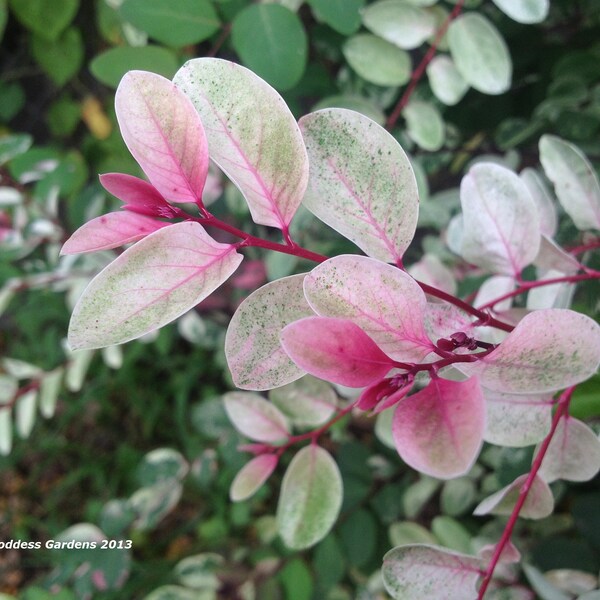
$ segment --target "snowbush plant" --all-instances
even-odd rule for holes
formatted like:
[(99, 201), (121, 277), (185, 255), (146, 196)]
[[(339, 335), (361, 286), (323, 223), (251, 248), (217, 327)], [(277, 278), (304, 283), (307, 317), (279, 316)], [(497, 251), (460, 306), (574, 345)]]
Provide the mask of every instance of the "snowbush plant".
[[(102, 185), (123, 202), (123, 209), (86, 222), (63, 246), (63, 254), (90, 252), (134, 243), (92, 280), (74, 308), (68, 338), (72, 349), (94, 349), (130, 341), (177, 319), (211, 294), (233, 274), (244, 259), (243, 250), (254, 247), (304, 258), (307, 271), (272, 281), (246, 297), (231, 320), (224, 345), (237, 392), (224, 395), (225, 408), (235, 427), (253, 442), (243, 448), (253, 456), (232, 483), (232, 500), (248, 499), (272, 474), (284, 453), (296, 453), (284, 475), (277, 513), (278, 533), (289, 548), (303, 550), (325, 537), (337, 519), (343, 498), (342, 480), (334, 458), (321, 444), (325, 432), (349, 413), (391, 414), (391, 437), (401, 459), (419, 472), (444, 480), (463, 476), (473, 467), (484, 442), (514, 447), (539, 444), (529, 472), (482, 502), (474, 513), (511, 515), (499, 543), (472, 556), (423, 543), (396, 547), (384, 557), (382, 574), (387, 591), (395, 598), (483, 598), (488, 586), (511, 587), (497, 565), (520, 560), (509, 539), (518, 516), (535, 519), (551, 514), (554, 500), (549, 484), (558, 479), (586, 481), (600, 469), (600, 440), (586, 424), (568, 415), (574, 387), (594, 375), (600, 363), (600, 327), (593, 319), (568, 307), (577, 282), (600, 278), (600, 273), (579, 260), (587, 245), (569, 252), (554, 242), (555, 207), (538, 171), (515, 172), (494, 162), (480, 162), (469, 168), (460, 185), (461, 214), (455, 217), (446, 235), (451, 249), (487, 277), (475, 298), (463, 299), (431, 281), (440, 281), (441, 262), (420, 262), (422, 278), (413, 278), (403, 259), (416, 231), (420, 199), (411, 163), (399, 144), (382, 126), (351, 110), (333, 108), (316, 111), (296, 121), (277, 92), (248, 69), (221, 59), (203, 58), (186, 62), (172, 81), (150, 72), (128, 72), (116, 90), (116, 112), (124, 141), (149, 181), (116, 173), (101, 175)], [(596, 174), (581, 151), (567, 141), (547, 134), (540, 139), (540, 161), (561, 205), (580, 230), (600, 230), (600, 188)], [(247, 233), (216, 217), (202, 202), (210, 157), (234, 183), (247, 201), (253, 222), (280, 230), (280, 241)], [(289, 226), (300, 205), (352, 242), (363, 252), (327, 257), (295, 243)], [(325, 382), (355, 390), (343, 407), (330, 397)], [(513, 307), (513, 300), (527, 295), (526, 307)], [(269, 401), (257, 392), (269, 390)]]

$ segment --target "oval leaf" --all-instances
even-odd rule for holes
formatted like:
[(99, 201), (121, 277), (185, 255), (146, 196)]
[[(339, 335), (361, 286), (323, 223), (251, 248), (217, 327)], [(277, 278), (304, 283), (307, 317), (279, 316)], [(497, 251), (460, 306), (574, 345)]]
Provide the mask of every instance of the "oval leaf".
[(587, 481), (593, 478), (600, 469), (600, 439), (586, 424), (569, 416), (565, 416), (560, 421), (548, 447), (538, 474), (548, 483), (561, 479), (569, 481)]
[(369, 5), (362, 13), (362, 20), (365, 27), (378, 36), (399, 47), (407, 50), (417, 48), (435, 32), (435, 20), (432, 13), (406, 3), (402, 0), (381, 0)]
[(151, 233), (172, 223), (162, 222), (146, 216), (126, 211), (109, 213), (88, 221), (73, 233), (60, 250), (62, 255), (83, 253), (113, 248), (139, 240)]
[(348, 39), (342, 48), (344, 56), (354, 71), (361, 77), (367, 81), (382, 86), (399, 86), (409, 82), (411, 74), (411, 58), (407, 52), (388, 42), (372, 34), (357, 34)]
[(484, 440), (493, 444), (510, 447), (521, 447), (535, 444), (543, 440), (550, 431), (553, 405), (552, 395), (528, 395), (506, 394), (489, 390), (484, 390), (484, 395), (486, 399), (487, 413), (486, 428), (484, 434)]
[(522, 269), (533, 261), (538, 253), (540, 242), (540, 231), (539, 218), (536, 207), (527, 188), (521, 179), (507, 168), (491, 163), (480, 163), (471, 168), (461, 183), (460, 193), (464, 225), (462, 245), (462, 256), (471, 263), (490, 270), (494, 273), (515, 276), (520, 275)]
[(583, 153), (574, 145), (555, 136), (545, 134), (540, 140), (539, 146), (541, 163), (548, 178), (553, 182), (558, 199), (577, 227), (582, 230), (593, 229), (600, 229), (600, 186), (596, 172)]
[(427, 67), (426, 71), (431, 88), (436, 97), (442, 102), (447, 105), (452, 106), (459, 102), (469, 89), (469, 86), (457, 69), (453, 61), (449, 56), (443, 55), (437, 55), (431, 61)]
[(544, 20), (548, 16), (550, 2), (547, 0), (492, 0), (496, 6), (512, 19), (523, 24), (529, 24), (538, 23)]
[(124, 18), (135, 27), (147, 33), (154, 39), (167, 46), (179, 47), (198, 43), (208, 38), (219, 29), (219, 20), (210, 0), (179, 0), (175, 6), (171, 0), (154, 0), (150, 2), (143, 0), (126, 0), (121, 5), (119, 11)]
[(475, 89), (486, 94), (501, 94), (509, 89), (512, 77), (512, 62), (505, 42), (495, 27), (489, 20), (478, 13), (470, 12), (455, 19), (448, 28), (447, 37), (450, 51), (456, 67), (465, 80)]
[(115, 95), (115, 110), (123, 138), (131, 153), (143, 169), (151, 183), (163, 197), (176, 202), (200, 202), (208, 170), (208, 149), (203, 126), (190, 100), (170, 81), (159, 75), (141, 71), (131, 71), (123, 77)]
[(462, 475), (469, 471), (476, 459), (482, 446), (485, 423), (485, 402), (477, 377), (458, 382), (437, 378), (431, 380), (426, 388), (406, 398), (399, 403), (394, 416), (392, 431), (397, 450), (403, 460), (412, 467), (425, 474), (442, 479), (448, 479)]
[(309, 317), (295, 322), (284, 328), (281, 334), (281, 342), (286, 352), (298, 366), (314, 376), (349, 387), (362, 387), (373, 383), (387, 374), (394, 365), (393, 361), (381, 351), (374, 341), (355, 324), (348, 320), (322, 317)]
[(369, 256), (388, 262), (398, 262), (414, 236), (418, 214), (418, 194), (416, 180), (408, 158), (396, 140), (381, 127), (363, 115), (343, 109), (325, 109), (307, 115), (300, 120), (300, 125), (308, 151), (310, 163), (310, 180), (304, 203), (307, 208), (328, 225), (355, 243)]
[(299, 378), (306, 373), (296, 366), (283, 349), (280, 342), (280, 333), (285, 326), (302, 318), (314, 315), (304, 296), (303, 289), (304, 274), (283, 278), (265, 285), (248, 296), (240, 305), (230, 321), (225, 340), (225, 353), (235, 386), (243, 389), (260, 390), (270, 389), (284, 385)]
[[(510, 515), (516, 503), (523, 485), (528, 478), (528, 474), (523, 474), (510, 484), (484, 500), (476, 508), (473, 514), (479, 516), (488, 514), (503, 515)], [(554, 508), (554, 499), (549, 486), (542, 478), (536, 475), (529, 490), (527, 497), (519, 513), (519, 517), (531, 519), (541, 519), (550, 515)]]
[(69, 342), (72, 348), (98, 348), (129, 341), (161, 327), (177, 318), (204, 299), (225, 281), (236, 269), (243, 258), (232, 245), (216, 243), (198, 223), (182, 222), (156, 231), (128, 249), (92, 280), (74, 308), (69, 329)]
[(298, 82), (304, 73), (308, 51), (307, 37), (300, 19), (295, 13), (283, 6), (273, 3), (252, 4), (237, 14), (233, 22), (232, 31), (232, 43), (237, 53), (245, 64), (279, 90), (288, 90)]
[(475, 557), (425, 544), (412, 544), (391, 549), (384, 557), (382, 572), (385, 587), (394, 600), (430, 600), (434, 598), (473, 600), (477, 598), (476, 585), (481, 574), (480, 560)]
[(294, 424), (303, 427), (312, 427), (320, 425), (329, 419), (336, 410), (337, 396), (331, 385), (307, 374), (299, 380), (273, 390), (269, 394), (269, 399), (285, 414), (290, 418)]
[(278, 462), (278, 457), (273, 454), (263, 454), (254, 458), (250, 461), (237, 473), (231, 485), (230, 492), (230, 497), (232, 501), (236, 502), (245, 500), (253, 496), (256, 492), (268, 479), (276, 467)]
[(189, 61), (176, 74), (174, 81), (189, 97), (198, 111), (206, 128), (211, 157), (238, 187), (247, 200), (254, 222), (286, 230), (303, 197), (308, 179), (308, 160), (298, 125), (281, 96), (263, 80), (244, 67), (220, 59), (202, 58)]
[(223, 396), (226, 411), (233, 425), (244, 435), (254, 440), (262, 442), (275, 442), (287, 438), (289, 430), (285, 416), (272, 404), (259, 395), (248, 392), (231, 392)]
[(482, 385), (494, 391), (519, 394), (552, 392), (583, 381), (595, 373), (600, 363), (600, 326), (592, 319), (582, 314), (566, 309), (542, 309), (526, 315), (498, 348), (477, 362), (456, 364), (460, 370), (470, 375), (479, 375)]
[(341, 475), (335, 462), (328, 452), (316, 445), (311, 444), (298, 452), (291, 462), (284, 476), (276, 514), (279, 533), (285, 544), (290, 548), (298, 550), (310, 547), (325, 537), (335, 523), (341, 507), (343, 491)]
[(440, 113), (436, 106), (429, 102), (413, 100), (406, 107), (402, 113), (407, 123), (407, 132), (410, 138), (423, 149), (429, 151), (436, 151), (440, 149), (444, 142), (445, 134), (444, 123)]
[(397, 268), (374, 259), (353, 255), (341, 255), (328, 260), (318, 266), (306, 276), (304, 283), (305, 295), (313, 310), (321, 316), (348, 319), (357, 325), (389, 356), (397, 360), (420, 361), (434, 348), (423, 328), (423, 315), (426, 305), (425, 295), (414, 279)]

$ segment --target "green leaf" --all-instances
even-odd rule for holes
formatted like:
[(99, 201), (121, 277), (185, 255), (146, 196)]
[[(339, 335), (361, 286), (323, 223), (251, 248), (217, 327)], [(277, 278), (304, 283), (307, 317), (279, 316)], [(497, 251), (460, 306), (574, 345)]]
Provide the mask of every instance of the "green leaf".
[(280, 572), (278, 576), (286, 592), (286, 600), (311, 600), (314, 585), (312, 576), (310, 571), (303, 560), (297, 558), (288, 562)]
[(417, 48), (435, 32), (435, 19), (431, 13), (421, 8), (411, 6), (402, 0), (380, 0), (366, 7), (362, 14), (362, 19), (365, 27), (378, 36), (399, 47), (407, 50)]
[(287, 546), (297, 550), (310, 547), (325, 537), (334, 524), (340, 510), (343, 492), (341, 475), (335, 462), (328, 452), (318, 446), (311, 444), (298, 452), (291, 462), (284, 476), (277, 511), (278, 528), (280, 535)]
[(80, 30), (75, 27), (70, 27), (64, 31), (58, 39), (50, 40), (38, 35), (33, 35), (31, 41), (31, 49), (33, 57), (49, 76), (58, 86), (62, 86), (75, 76), (83, 64), (84, 54), (84, 44)]
[(47, 115), (48, 126), (52, 134), (57, 137), (66, 137), (71, 135), (81, 120), (81, 108), (80, 104), (74, 101), (66, 95), (53, 102), (48, 110)]
[(80, 0), (10, 0), (10, 6), (14, 15), (23, 25), (33, 32), (49, 40), (56, 40), (64, 29), (70, 24), (78, 10)]
[(179, 47), (197, 43), (206, 39), (215, 33), (220, 27), (219, 18), (209, 0), (179, 0), (175, 3), (171, 0), (125, 0), (120, 8), (121, 15), (135, 27), (145, 32), (152, 38), (168, 46)]
[(141, 486), (146, 487), (172, 480), (176, 481), (182, 479), (186, 474), (188, 470), (188, 466), (183, 456), (176, 450), (169, 448), (158, 448), (146, 454), (143, 459), (136, 472), (136, 478)]
[(399, 546), (411, 544), (428, 544), (433, 545), (437, 543), (436, 539), (426, 528), (419, 524), (411, 521), (400, 521), (390, 525), (388, 532), (390, 543), (394, 546)]
[(432, 532), (445, 547), (461, 552), (468, 553), (472, 552), (471, 543), (471, 536), (464, 526), (450, 516), (438, 516), (433, 519), (431, 526)]
[(439, 100), (445, 104), (451, 106), (459, 102), (468, 90), (469, 86), (457, 69), (451, 58), (445, 55), (438, 55), (427, 65), (427, 74), (432, 91)]
[(383, 126), (385, 122), (385, 115), (381, 109), (372, 101), (360, 96), (348, 95), (337, 95), (324, 98), (311, 108), (313, 112), (321, 109), (330, 108), (342, 108), (355, 111), (360, 113), (374, 121), (379, 125)]
[(288, 9), (276, 4), (253, 4), (239, 13), (233, 21), (232, 30), (232, 44), (246, 66), (279, 90), (287, 90), (294, 86), (301, 78), (306, 66), (308, 45), (305, 31), (298, 16)]
[(26, 98), (23, 88), (18, 82), (4, 82), (0, 81), (0, 97), (2, 101), (0, 104), (0, 122), (8, 122), (21, 111), (25, 104)]
[(179, 66), (178, 60), (175, 54), (171, 51), (161, 47), (149, 45), (141, 47), (119, 47), (108, 50), (96, 56), (90, 63), (90, 71), (99, 81), (109, 86), (116, 88), (125, 73), (131, 70), (151, 71), (169, 78), (173, 77)]
[(441, 508), (444, 513), (451, 516), (458, 516), (463, 514), (471, 507), (475, 500), (476, 496), (476, 490), (475, 483), (467, 477), (461, 477), (444, 483), (441, 494), (440, 499)]
[(411, 59), (407, 52), (372, 34), (357, 34), (347, 40), (343, 47), (343, 54), (353, 70), (365, 80), (381, 86), (399, 86), (408, 82), (411, 74)]
[(365, 5), (365, 0), (307, 0), (317, 21), (325, 23), (331, 27), (336, 31), (344, 35), (350, 35), (356, 32), (360, 27), (361, 22), (360, 9)]
[(217, 590), (221, 585), (216, 573), (217, 569), (223, 566), (224, 560), (221, 555), (214, 553), (203, 553), (184, 558), (175, 566), (175, 575), (181, 584), (196, 589), (208, 589)]
[(467, 82), (474, 88), (481, 92), (494, 95), (501, 94), (508, 90), (511, 84), (512, 74), (512, 62), (505, 41), (491, 22), (480, 14), (471, 12), (458, 17), (450, 26), (448, 30), (448, 41), (451, 54), (457, 69)]
[(350, 564), (357, 567), (364, 567), (373, 557), (375, 552), (377, 540), (377, 527), (376, 522), (371, 512), (363, 509), (360, 509), (350, 515), (348, 519), (344, 521), (339, 530), (340, 537), (344, 547)]
[(7, 135), (0, 138), (0, 165), (2, 165), (16, 156), (18, 156), (26, 152), (31, 146), (33, 142), (33, 138), (27, 134), (17, 134), (13, 135)]
[(444, 123), (440, 113), (434, 105), (428, 102), (414, 100), (407, 105), (403, 112), (404, 118), (406, 119), (408, 128), (408, 134), (422, 149), (430, 151), (435, 151), (440, 149), (444, 142), (445, 134)]
[(8, 13), (7, 0), (0, 0), (0, 41), (2, 40), (8, 18)]

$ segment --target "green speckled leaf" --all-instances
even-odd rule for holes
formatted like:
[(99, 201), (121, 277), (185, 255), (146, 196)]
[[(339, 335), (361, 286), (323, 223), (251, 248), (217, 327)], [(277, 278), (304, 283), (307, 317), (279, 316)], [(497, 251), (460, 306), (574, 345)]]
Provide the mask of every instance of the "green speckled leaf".
[(335, 462), (328, 452), (318, 446), (312, 444), (299, 451), (290, 464), (284, 476), (277, 512), (278, 530), (285, 544), (290, 548), (298, 550), (310, 547), (322, 539), (329, 532), (338, 516), (341, 505), (343, 492), (341, 475)]
[(72, 348), (99, 348), (132, 340), (173, 321), (209, 295), (233, 273), (243, 258), (232, 245), (216, 243), (198, 223), (183, 222), (160, 229), (129, 248), (92, 280), (74, 308), (69, 330), (69, 342)]
[(477, 596), (476, 584), (480, 575), (480, 560), (475, 557), (424, 544), (414, 544), (394, 548), (384, 556), (382, 574), (386, 589), (394, 600), (456, 599), (465, 600), (475, 600)]
[(283, 278), (265, 285), (254, 292), (241, 303), (231, 320), (225, 340), (225, 352), (235, 385), (243, 389), (260, 390), (270, 389), (284, 385), (301, 377), (305, 373), (292, 362), (281, 346), (280, 339), (281, 330), (290, 323), (302, 318), (314, 315), (304, 296), (303, 289), (303, 282), (305, 274)]
[(481, 92), (494, 95), (503, 93), (509, 89), (512, 76), (512, 62), (505, 42), (493, 24), (486, 17), (474, 12), (470, 12), (457, 18), (450, 26), (447, 33), (449, 46), (452, 57), (459, 72), (471, 86)]
[(286, 230), (300, 203), (305, 192), (308, 176), (308, 159), (297, 123), (280, 95), (264, 81), (247, 69), (231, 62), (218, 59), (202, 58), (189, 61), (179, 70), (174, 79), (175, 84), (190, 98), (201, 116), (208, 140), (210, 156), (238, 187), (247, 200), (254, 222)]
[(308, 151), (310, 164), (309, 186), (304, 201), (305, 206), (328, 225), (355, 243), (369, 256), (388, 262), (395, 262), (400, 259), (414, 236), (418, 214), (418, 196), (416, 180), (408, 158), (396, 140), (385, 130), (363, 115), (345, 109), (325, 109), (307, 115), (300, 120), (300, 125)]
[(504, 393), (531, 393), (556, 391), (586, 380), (596, 372), (600, 363), (600, 326), (592, 319), (582, 314), (566, 309), (542, 309), (526, 315), (498, 348), (477, 362), (460, 364), (460, 370), (470, 375), (477, 375), (484, 387)]

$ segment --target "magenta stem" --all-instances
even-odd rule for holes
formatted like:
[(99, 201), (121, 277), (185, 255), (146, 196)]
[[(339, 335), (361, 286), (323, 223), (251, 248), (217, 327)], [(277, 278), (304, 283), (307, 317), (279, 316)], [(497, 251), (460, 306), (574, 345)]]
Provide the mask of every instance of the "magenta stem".
[(537, 281), (525, 282), (521, 283), (517, 289), (507, 293), (479, 307), (479, 310), (491, 309), (497, 304), (502, 301), (522, 294), (532, 289), (548, 285), (560, 283), (573, 283), (581, 281), (596, 279), (600, 278), (600, 272), (591, 271), (584, 274), (573, 275)]
[(532, 464), (532, 467), (526, 480), (520, 490), (519, 496), (492, 557), (486, 569), (484, 577), (478, 593), (478, 600), (482, 600), (491, 580), (502, 553), (506, 545), (509, 541), (518, 518), (536, 476), (541, 466), (549, 445), (552, 440), (560, 420), (568, 413), (568, 409), (571, 398), (576, 386), (571, 386), (562, 393), (557, 403), (557, 408), (552, 421), (551, 430), (542, 443), (538, 452)]
[(434, 56), (440, 43), (450, 24), (460, 13), (463, 7), (465, 0), (459, 0), (452, 11), (440, 27), (432, 44), (415, 70), (413, 71), (410, 82), (386, 123), (386, 129), (390, 130), (394, 127), (402, 112), (408, 103), (418, 83), (423, 76), (426, 68)]

